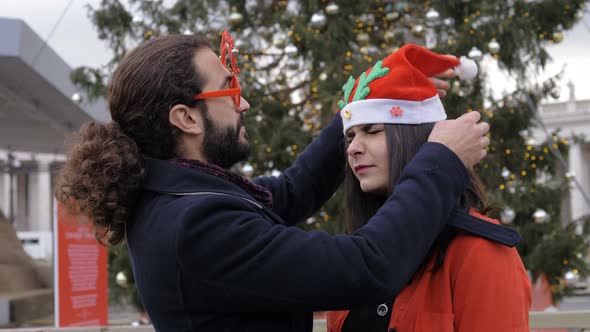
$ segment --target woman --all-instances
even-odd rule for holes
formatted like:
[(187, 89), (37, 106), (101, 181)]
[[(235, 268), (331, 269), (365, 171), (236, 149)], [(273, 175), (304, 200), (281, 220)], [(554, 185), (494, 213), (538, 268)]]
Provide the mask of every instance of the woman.
[[(328, 331), (390, 331), (403, 332), (440, 331), (444, 332), (461, 331), (528, 331), (528, 315), (531, 299), (530, 281), (516, 250), (477, 236), (470, 235), (447, 226), (432, 247), (426, 259), (407, 285), (395, 299), (387, 299), (372, 306), (354, 308), (349, 311), (337, 311), (328, 313)], [(345, 97), (341, 104), (347, 147), (347, 172), (346, 176), (348, 232), (352, 234), (368, 222), (388, 196), (400, 189), (396, 187), (404, 168), (427, 140), (435, 122), (446, 118), (444, 110), (426, 77), (442, 62), (452, 61), (414, 45), (407, 45), (370, 69), (355, 82), (350, 80), (343, 88)], [(483, 187), (476, 175), (470, 170), (470, 183), (458, 202), (458, 208), (473, 216), (498, 225), (498, 221), (488, 218)]]

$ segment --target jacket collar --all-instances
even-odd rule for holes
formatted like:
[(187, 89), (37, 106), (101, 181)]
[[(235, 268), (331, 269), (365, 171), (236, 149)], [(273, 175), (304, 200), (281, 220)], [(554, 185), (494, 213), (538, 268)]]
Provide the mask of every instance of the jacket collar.
[(142, 184), (142, 189), (149, 191), (161, 193), (184, 194), (199, 192), (214, 192), (241, 196), (252, 200), (252, 196), (240, 187), (224, 179), (201, 172), (198, 170), (171, 163), (165, 160), (149, 158), (145, 158), (144, 163), (146, 174)]

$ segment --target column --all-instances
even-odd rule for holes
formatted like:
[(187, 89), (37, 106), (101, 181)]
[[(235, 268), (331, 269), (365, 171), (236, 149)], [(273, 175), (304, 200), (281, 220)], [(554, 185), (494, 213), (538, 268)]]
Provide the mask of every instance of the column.
[(9, 218), (10, 210), (10, 176), (8, 172), (8, 167), (0, 164), (0, 209), (2, 213), (7, 219)]
[(29, 190), (29, 220), (30, 230), (35, 231), (50, 231), (52, 228), (52, 210), (51, 177), (49, 167), (49, 161), (43, 160), (36, 160), (37, 164), (37, 171), (30, 173)]
[[(579, 143), (571, 143), (569, 154), (569, 163), (570, 171), (575, 173), (576, 180), (581, 184), (585, 191), (590, 191), (590, 187), (588, 185), (589, 180), (587, 164), (590, 160), (586, 160), (588, 155), (585, 156), (583, 146)], [(589, 211), (586, 201), (582, 193), (576, 184), (572, 183), (570, 187), (571, 207), (571, 215), (573, 220), (574, 220), (588, 213)]]

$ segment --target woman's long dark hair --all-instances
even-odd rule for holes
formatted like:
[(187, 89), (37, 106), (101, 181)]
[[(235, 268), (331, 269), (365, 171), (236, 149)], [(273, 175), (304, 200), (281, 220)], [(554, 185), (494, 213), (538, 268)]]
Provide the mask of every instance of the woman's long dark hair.
[(55, 193), (57, 198), (70, 213), (78, 214), (88, 217), (94, 225), (97, 239), (102, 243), (116, 244), (122, 241), (125, 235), (125, 224), (129, 218), (144, 175), (143, 157), (166, 159), (178, 156), (176, 142), (178, 130), (168, 121), (169, 111), (172, 106), (180, 103), (206, 110), (201, 102), (192, 100), (193, 95), (200, 92), (205, 80), (202, 73), (197, 72), (194, 62), (195, 53), (198, 49), (211, 47), (206, 38), (192, 35), (175, 35), (155, 38), (140, 45), (125, 56), (113, 75), (109, 89), (109, 105), (112, 121), (108, 123), (91, 122), (83, 126), (71, 139), (66, 162), (59, 172)]
[[(406, 166), (417, 153), (421, 146), (426, 143), (435, 123), (426, 123), (417, 125), (397, 124), (385, 124), (386, 140), (390, 164), (389, 169), (389, 177), (388, 194), (392, 193), (394, 187), (399, 181)], [(347, 225), (347, 232), (351, 234), (367, 223), (370, 219), (386, 201), (386, 196), (368, 193), (363, 193), (358, 180), (347, 163), (345, 180), (346, 200), (345, 218)], [(470, 181), (466, 189), (457, 202), (459, 208), (466, 211), (472, 208), (484, 215), (487, 211), (485, 193), (480, 179), (472, 170), (468, 170)], [(444, 252), (455, 234), (451, 228), (445, 228), (432, 247), (438, 248), (440, 253), (436, 265), (440, 266), (444, 257)]]

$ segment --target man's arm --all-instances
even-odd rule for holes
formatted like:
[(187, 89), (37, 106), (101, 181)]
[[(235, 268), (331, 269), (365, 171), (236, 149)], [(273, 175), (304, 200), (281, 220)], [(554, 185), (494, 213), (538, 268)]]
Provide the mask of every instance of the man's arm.
[(253, 180), (257, 184), (261, 185), (269, 189), (273, 195), (273, 211), (283, 218), (288, 225), (292, 225), (306, 219), (318, 210), (334, 193), (343, 180), (346, 163), (344, 145), (344, 136), (342, 132), (342, 121), (338, 113), (333, 118), (330, 124), (322, 130), (320, 134), (297, 158), (294, 164), (288, 168), (278, 177), (259, 177)]
[(183, 272), (182, 283), (187, 304), (195, 310), (206, 310), (210, 312), (263, 311), (300, 311), (348, 308), (385, 299), (390, 300), (402, 289), (422, 261), (448, 217), (458, 197), (464, 190), (469, 180), (464, 164), (442, 144), (427, 143), (405, 169), (402, 177), (394, 192), (371, 220), (354, 234), (333, 236), (321, 231), (306, 232), (298, 228), (272, 224), (249, 205), (241, 200), (228, 200), (212, 196), (202, 199), (186, 212), (178, 236), (178, 256)]

